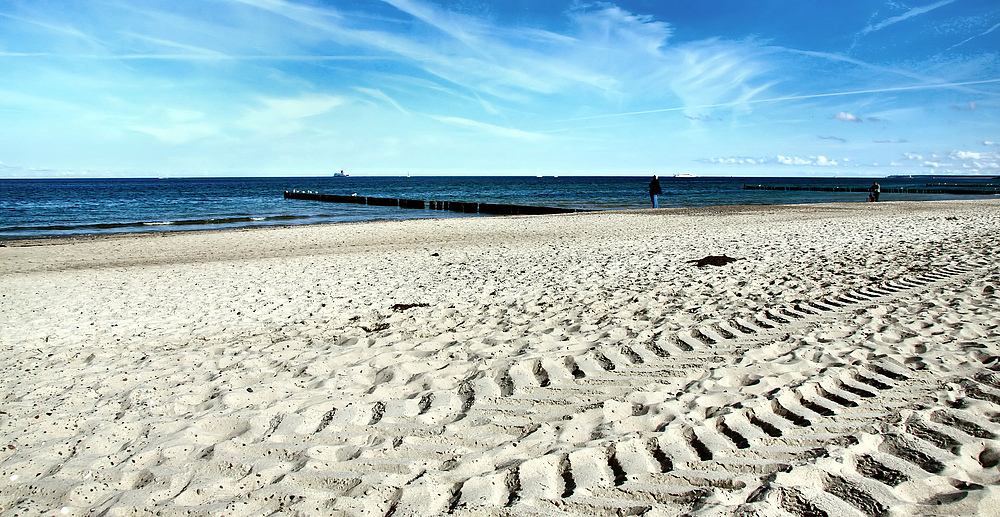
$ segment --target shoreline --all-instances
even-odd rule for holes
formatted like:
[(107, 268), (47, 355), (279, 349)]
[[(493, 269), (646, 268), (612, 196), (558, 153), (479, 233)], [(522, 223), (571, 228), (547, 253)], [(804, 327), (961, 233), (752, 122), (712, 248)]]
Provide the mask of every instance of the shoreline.
[[(0, 381), (0, 509), (69, 514), (257, 515), (290, 510), (303, 515), (539, 515), (805, 513), (983, 514), (1000, 506), (1000, 263), (1000, 200), (756, 205), (610, 211), (554, 215), (434, 219), (57, 238), (0, 247), (0, 361), (6, 374)], [(699, 267), (691, 262), (710, 255), (736, 258), (728, 265)]]
[[(457, 217), (437, 217), (398, 219), (382, 219), (325, 223), (295, 224), (288, 224), (209, 229), (185, 229), (127, 232), (98, 233), (0, 238), (0, 247), (5, 245), (24, 246), (44, 245), (48, 242), (54, 242), (78, 240), (82, 241), (134, 237), (148, 237), (152, 238), (175, 234), (194, 234), (224, 232), (265, 231), (284, 228), (315, 227), (393, 223), (409, 221), (427, 221), (457, 219), (465, 219), (470, 217), (455, 216)], [(635, 213), (662, 211), (669, 211), (675, 213), (686, 213), (692, 211), (750, 211), (772, 207), (791, 209), (810, 206), (827, 207), (853, 207), (860, 205), (868, 207), (869, 203), (859, 202), (828, 202), (777, 204), (728, 204), (704, 206), (647, 208), (605, 209), (581, 210), (575, 213), (561, 214), (534, 214), (508, 215), (500, 214), (479, 216), (486, 218), (509, 217), (534, 217), (550, 215), (573, 216), (571, 215), (598, 213)], [(989, 199), (949, 199), (943, 200), (900, 201), (881, 201), (877, 205), (940, 203), (989, 201)]]
[[(13, 243), (33, 242), (42, 242), (50, 240), (98, 238), (121, 236), (228, 231), (262, 230), (272, 228), (281, 228), (303, 226), (345, 225), (414, 220), (427, 220), (476, 217), (503, 217), (511, 214), (460, 214), (453, 217), (420, 217), (393, 219), (380, 219), (323, 223), (255, 225), (237, 227), (202, 229), (183, 229), (183, 225), (167, 230), (161, 229), (141, 231), (102, 232), (92, 233), (79, 233), (47, 236), (43, 235), (11, 237), (0, 237), (0, 247)], [(760, 206), (784, 206), (793, 207), (803, 205), (845, 205), (850, 206), (865, 202), (859, 201), (842, 201), (782, 204), (778, 203), (706, 205), (673, 207), (662, 207), (658, 210), (692, 210), (731, 207), (739, 209)], [(959, 199), (884, 201), (879, 203), (932, 203), (958, 201), (968, 201), (989, 200), (989, 198)], [(654, 210), (650, 208), (621, 208), (607, 209), (595, 208), (593, 209), (578, 209), (577, 213), (598, 212), (621, 212)], [(438, 214), (443, 213), (437, 210), (423, 209)], [(554, 215), (552, 214), (533, 214), (537, 215)]]

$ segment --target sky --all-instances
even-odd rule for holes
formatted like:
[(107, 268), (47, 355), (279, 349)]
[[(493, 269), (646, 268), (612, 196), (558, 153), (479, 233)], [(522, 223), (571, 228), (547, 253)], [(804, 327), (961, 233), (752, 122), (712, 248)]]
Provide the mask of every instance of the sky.
[(832, 1), (824, 0), (627, 0), (612, 2), (555, 0), (0, 0), (0, 178), (85, 177), (274, 176), (330, 175), (341, 169), (352, 175), (545, 175), (864, 176), (931, 174), (1000, 175), (1000, 3), (995, 0)]

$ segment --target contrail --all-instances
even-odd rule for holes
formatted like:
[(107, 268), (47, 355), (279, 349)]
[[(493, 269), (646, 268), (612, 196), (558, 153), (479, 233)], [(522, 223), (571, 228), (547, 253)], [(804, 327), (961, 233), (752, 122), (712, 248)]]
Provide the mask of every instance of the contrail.
[(860, 36), (883, 29), (889, 26), (938, 8), (952, 3), (957, 0), (943, 0), (928, 6), (914, 8), (899, 16), (889, 18), (875, 25), (870, 25), (861, 31)]
[(630, 112), (583, 117), (564, 120), (564, 122), (639, 115), (698, 109), (706, 109), (735, 106), (745, 104), (754, 104), (785, 101), (866, 94), (956, 87), (981, 84), (1000, 83), (1000, 78), (984, 80), (923, 85), (906, 86), (887, 88), (825, 93), (779, 97), (763, 99), (695, 106), (676, 107)]
[(1000, 27), (1000, 23), (996, 24), (989, 29), (982, 33), (971, 37), (963, 41), (952, 46), (947, 49), (949, 51), (968, 42), (972, 40), (986, 35), (992, 32)]

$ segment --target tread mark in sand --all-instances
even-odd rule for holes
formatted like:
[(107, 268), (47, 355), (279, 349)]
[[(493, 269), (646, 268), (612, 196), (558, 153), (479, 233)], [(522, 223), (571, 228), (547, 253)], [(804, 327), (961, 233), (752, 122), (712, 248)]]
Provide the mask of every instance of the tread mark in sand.
[(828, 513), (817, 507), (796, 490), (785, 487), (778, 488), (779, 500), (779, 506), (786, 511), (800, 517), (828, 517)]
[(423, 395), (418, 403), (419, 413), (417, 414), (421, 415), (425, 414), (429, 409), (432, 403), (434, 396), (432, 392), (428, 392)]
[(854, 372), (853, 379), (861, 383), (866, 384), (875, 388), (879, 390), (888, 390), (892, 389), (892, 386), (881, 382), (874, 377), (868, 377), (863, 375), (859, 372)]
[(816, 385), (817, 394), (841, 406), (853, 408), (859, 407), (857, 403), (840, 396), (827, 390), (820, 385)]
[(517, 503), (520, 498), (521, 484), (520, 482), (519, 467), (515, 466), (509, 470), (505, 480), (506, 487), (509, 491), (509, 495), (504, 507), (510, 507)]
[(906, 432), (916, 437), (932, 444), (939, 449), (944, 450), (956, 455), (958, 454), (961, 444), (954, 438), (931, 428), (916, 418), (911, 418), (906, 422), (905, 427)]
[(594, 358), (598, 364), (601, 368), (607, 371), (614, 371), (616, 367), (614, 363), (603, 354), (599, 352), (595, 351), (594, 354)]
[(669, 353), (661, 347), (655, 343), (649, 343), (647, 346), (648, 349), (654, 353), (657, 357), (661, 358), (665, 358), (670, 357)]
[(771, 399), (771, 408), (773, 413), (799, 427), (809, 427), (813, 424), (808, 419), (791, 411), (786, 408), (776, 399)]
[(497, 377), (496, 382), (500, 389), (500, 395), (503, 397), (508, 397), (512, 395), (514, 391), (514, 383), (509, 373), (509, 369), (504, 369), (502, 373)]
[(612, 447), (608, 456), (608, 464), (614, 476), (614, 480), (613, 482), (615, 487), (621, 486), (628, 481), (628, 477), (626, 471), (624, 470), (615, 454), (614, 447)]
[(761, 429), (766, 434), (771, 437), (777, 438), (782, 436), (782, 431), (773, 425), (760, 419), (753, 411), (748, 412), (749, 418), (748, 418), (751, 424)]
[(729, 325), (738, 331), (742, 333), (747, 335), (756, 334), (756, 331), (739, 323), (737, 320), (733, 319), (729, 321)]
[(902, 438), (897, 435), (887, 435), (879, 449), (884, 452), (893, 455), (918, 466), (925, 471), (932, 474), (937, 474), (941, 472), (945, 469), (945, 465), (939, 461), (907, 444)]
[(713, 457), (712, 451), (702, 442), (693, 429), (688, 429), (685, 434), (685, 437), (691, 447), (696, 453), (701, 461), (711, 461)]
[(321, 419), (314, 433), (319, 433), (328, 426), (334, 417), (337, 410), (336, 408), (332, 408), (332, 409), (326, 412)]
[(458, 395), (462, 402), (460, 410), (460, 416), (464, 416), (475, 403), (475, 392), (471, 382), (465, 381), (460, 384), (458, 391)]
[(641, 356), (634, 350), (630, 347), (626, 346), (621, 346), (620, 352), (623, 356), (627, 357), (630, 362), (637, 365), (645, 362)]
[(709, 346), (717, 344), (716, 340), (705, 334), (698, 328), (693, 328), (690, 332), (691, 337)]
[(996, 439), (996, 435), (992, 432), (976, 424), (960, 418), (942, 410), (938, 410), (931, 413), (930, 420), (934, 422), (954, 428), (970, 436), (986, 439)]
[(571, 373), (574, 379), (581, 379), (587, 376), (579, 367), (575, 360), (571, 357), (567, 356), (564, 360), (564, 363), (566, 367)]
[(550, 379), (549, 374), (542, 365), (541, 360), (536, 360), (532, 368), (532, 373), (541, 387), (548, 387), (550, 384)]
[(746, 449), (750, 447), (749, 441), (741, 434), (730, 427), (725, 421), (724, 417), (720, 416), (717, 421), (717, 427), (720, 433), (727, 437), (735, 444), (738, 449)]
[(863, 398), (873, 398), (877, 396), (876, 394), (852, 385), (846, 383), (841, 380), (837, 380), (835, 384), (837, 388), (844, 391)]
[(893, 487), (905, 482), (909, 481), (909, 477), (901, 472), (892, 468), (886, 466), (869, 455), (861, 455), (856, 458), (855, 465), (855, 469), (861, 474), (866, 477), (882, 483), (888, 486)]
[(646, 444), (646, 448), (660, 467), (660, 472), (663, 473), (669, 472), (673, 470), (673, 464), (671, 460), (662, 450), (657, 439), (655, 438), (649, 438)]
[(563, 481), (564, 487), (561, 497), (566, 498), (571, 497), (575, 491), (576, 487), (572, 472), (571, 464), (568, 455), (565, 455), (560, 463), (561, 477)]
[(385, 413), (386, 405), (384, 401), (379, 401), (373, 404), (372, 411), (372, 415), (368, 425), (375, 425), (381, 420)]
[(841, 477), (833, 474), (827, 473), (823, 482), (824, 490), (849, 503), (870, 517), (878, 517), (884, 514), (888, 509), (880, 503), (871, 495), (852, 483)]

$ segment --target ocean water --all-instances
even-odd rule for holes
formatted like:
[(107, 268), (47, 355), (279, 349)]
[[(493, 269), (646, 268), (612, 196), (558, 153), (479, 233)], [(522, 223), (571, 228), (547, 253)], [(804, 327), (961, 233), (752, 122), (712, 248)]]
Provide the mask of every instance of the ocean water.
[[(0, 180), (0, 240), (114, 233), (176, 231), (446, 217), (477, 217), (481, 215), (432, 210), (418, 210), (283, 199), (284, 190), (308, 190), (327, 194), (448, 201), (547, 206), (601, 210), (649, 208), (648, 177), (287, 177), (281, 178), (79, 179)], [(798, 178), (706, 177), (684, 178), (662, 177), (661, 208), (745, 204), (780, 204), (866, 201), (865, 193), (837, 192), (745, 190), (744, 185), (766, 185), (863, 188), (872, 184), (872, 178)], [(924, 188), (958, 184), (982, 186), (1000, 184), (997, 179), (978, 177), (917, 177), (877, 179), (884, 188)], [(882, 200), (926, 200), (971, 197), (940, 194), (882, 194)]]

